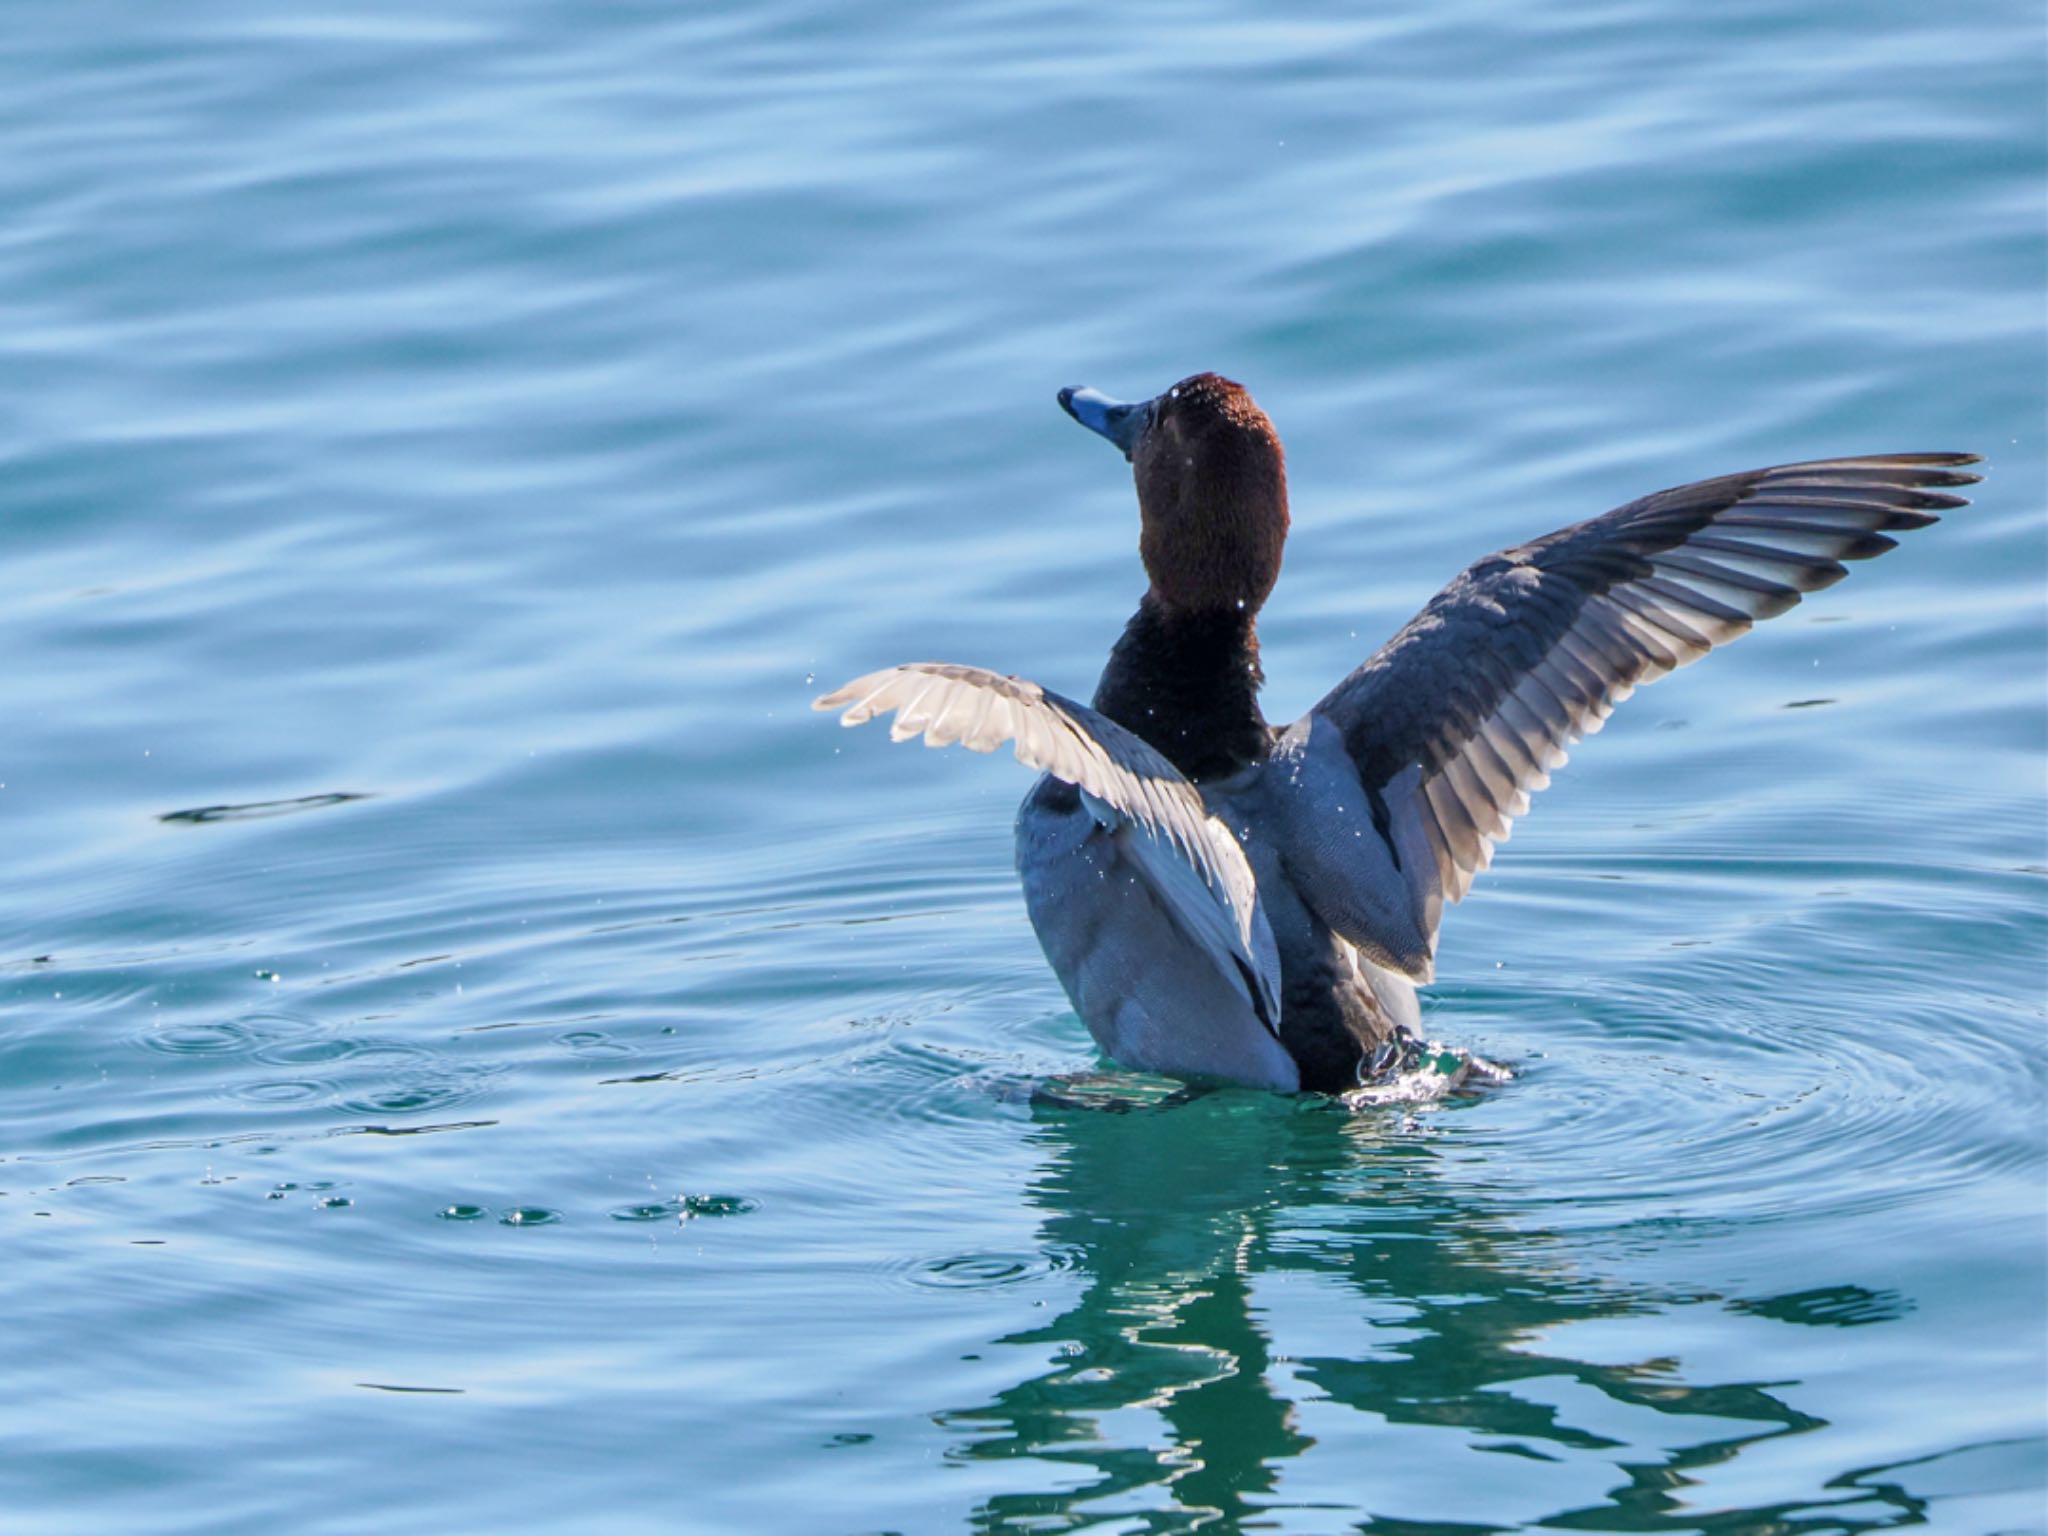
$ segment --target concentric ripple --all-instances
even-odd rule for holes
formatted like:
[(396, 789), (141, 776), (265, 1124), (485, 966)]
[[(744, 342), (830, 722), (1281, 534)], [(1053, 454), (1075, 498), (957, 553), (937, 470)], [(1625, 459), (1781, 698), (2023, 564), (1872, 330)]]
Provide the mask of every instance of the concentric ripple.
[(228, 1056), (252, 1053), (317, 1029), (317, 1024), (309, 1018), (289, 1013), (267, 1012), (244, 1015), (217, 1021), (172, 1023), (147, 1030), (136, 1038), (145, 1049), (173, 1056)]
[(1079, 1259), (1075, 1250), (1054, 1246), (1041, 1249), (1010, 1251), (985, 1251), (926, 1258), (907, 1262), (895, 1273), (902, 1281), (916, 1287), (940, 1290), (985, 1290), (1032, 1284), (1066, 1273), (1077, 1266)]

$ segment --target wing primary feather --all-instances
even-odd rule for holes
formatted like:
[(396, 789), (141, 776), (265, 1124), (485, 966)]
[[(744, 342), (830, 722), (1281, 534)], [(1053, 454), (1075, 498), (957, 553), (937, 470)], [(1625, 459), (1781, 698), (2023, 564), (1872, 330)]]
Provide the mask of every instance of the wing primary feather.
[(1604, 515), (1478, 561), (1447, 586), (1398, 635), (1315, 706), (1307, 719), (1331, 722), (1371, 794), (1413, 764), (1421, 765), (1417, 792), (1387, 801), (1394, 824), (1405, 816), (1435, 864), (1438, 882), (1418, 895), (1434, 936), (1432, 896), (1455, 901), (1579, 736), (1591, 734), (1633, 689), (1699, 657), (1847, 575), (1846, 563), (1887, 553), (1899, 534), (1929, 525), (1964, 503), (1973, 455), (1917, 452), (1818, 460), (1724, 476), (1654, 493)]
[(1114, 836), (1124, 837), (1158, 896), (1196, 945), (1234, 981), (1244, 980), (1248, 1002), (1270, 1028), (1279, 1014), (1279, 961), (1251, 867), (1233, 832), (1208, 812), (1197, 789), (1150, 745), (1104, 716), (1023, 680), (951, 664), (917, 663), (867, 675), (821, 697), (813, 707), (842, 709), (842, 724), (857, 724), (892, 711), (891, 738), (901, 741), (921, 733), (930, 747), (957, 743), (985, 752), (1009, 740), (1020, 762), (1077, 786), (1090, 815)]
[(1671, 665), (1675, 667), (1705, 655), (1711, 647), (1711, 642), (1650, 596), (1625, 585), (1608, 594), (1607, 599), (1628, 611), (1631, 621), (1644, 627), (1671, 658)]

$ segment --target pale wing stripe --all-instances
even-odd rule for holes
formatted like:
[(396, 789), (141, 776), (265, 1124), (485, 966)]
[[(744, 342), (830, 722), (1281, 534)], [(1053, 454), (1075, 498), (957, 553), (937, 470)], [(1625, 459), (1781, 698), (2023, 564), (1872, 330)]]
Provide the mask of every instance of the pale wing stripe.
[(922, 708), (924, 699), (939, 689), (940, 679), (921, 680), (894, 703), (896, 717), (890, 726), (891, 741), (901, 742), (920, 734), (928, 722)]
[[(1082, 786), (1111, 807), (1161, 833), (1201, 863), (1212, 880), (1218, 874), (1208, 856), (1207, 814), (1192, 786), (1152, 748), (1084, 707), (1025, 682), (974, 669), (938, 664), (911, 664), (862, 677), (815, 701), (814, 708), (843, 710), (842, 723), (856, 726), (893, 710), (892, 738), (902, 740), (931, 731), (948, 732), (952, 710), (979, 697), (988, 702), (967, 744), (985, 751), (1012, 739), (1020, 762)], [(1116, 737), (1114, 751), (1104, 742)]]
[(1555, 669), (1570, 684), (1575, 702), (1590, 702), (1602, 695), (1602, 675), (1598, 661), (1583, 648), (1568, 631), (1560, 637), (1559, 643), (1544, 663)]
[[(1704, 656), (1712, 644), (1650, 595), (1622, 587), (1609, 594), (1609, 599), (1625, 611), (1627, 621), (1660, 647), (1660, 658), (1668, 656), (1673, 668)], [(1589, 692), (1589, 698), (1603, 697), (1606, 690), (1596, 684)]]
[(1512, 803), (1517, 793), (1514, 774), (1500, 756), (1488, 732), (1483, 729), (1472, 736), (1466, 754), (1467, 765), (1479, 779), (1487, 799), (1496, 806), (1504, 807)]
[[(1509, 820), (1527, 813), (1530, 807), (1530, 794), (1536, 788), (1547, 785), (1548, 775), (1534, 759), (1527, 756), (1527, 748), (1501, 718), (1487, 723), (1474, 739), (1486, 746), (1507, 776), (1510, 792), (1505, 803)], [(1511, 757), (1517, 758), (1518, 762), (1510, 762)]]
[(1424, 783), (1418, 802), (1424, 814), (1425, 828), (1445, 884), (1446, 892), (1460, 889), (1459, 883), (1461, 868), (1454, 854), (1452, 841), (1446, 830), (1443, 806), (1450, 794), (1440, 779)]
[(985, 695), (958, 689), (950, 690), (940, 702), (924, 738), (927, 748), (936, 748), (958, 744), (985, 702)]
[[(922, 734), (928, 746), (960, 744), (985, 753), (1009, 739), (1020, 762), (1077, 786), (1189, 866), (1227, 919), (1236, 950), (1256, 983), (1266, 1020), (1276, 1022), (1280, 1014), (1278, 959), (1248, 862), (1234, 835), (1208, 812), (1194, 786), (1148, 744), (1094, 711), (1021, 679), (952, 664), (918, 663), (866, 675), (814, 701), (814, 709), (842, 711), (842, 725), (855, 726), (894, 711), (890, 739), (900, 742)], [(1212, 920), (1198, 911), (1184, 914), (1197, 929), (1212, 930)]]
[(1747, 612), (1668, 576), (1652, 575), (1642, 578), (1640, 584), (1644, 589), (1696, 615), (1717, 630), (1716, 643), (1721, 643), (1747, 631), (1755, 622)]
[[(1882, 534), (1858, 529), (1815, 528), (1745, 529), (1742, 539), (1713, 534), (1695, 535), (1686, 546), (1689, 551), (1705, 550), (1816, 573), (1834, 573), (1839, 558), (1869, 558), (1896, 547), (1896, 542)], [(1665, 565), (1661, 556), (1654, 564)]]
[(1532, 795), (1548, 787), (1548, 774), (1566, 762), (1566, 753), (1558, 740), (1550, 736), (1535, 713), (1529, 710), (1516, 693), (1511, 692), (1504, 696), (1496, 717), (1508, 728), (1534, 769), (1521, 780)]
[(1000, 745), (1005, 733), (998, 728), (996, 723), (1006, 710), (1008, 702), (999, 695), (983, 692), (978, 697), (971, 723), (962, 736), (962, 744), (975, 751), (988, 752)]
[(1422, 764), (1421, 792), (1412, 801), (1447, 897), (1457, 901), (1578, 738), (1593, 733), (1635, 688), (1691, 662), (1847, 575), (1843, 561), (1871, 558), (1897, 547), (1891, 534), (1923, 528), (1967, 501), (1949, 489), (1975, 483), (1969, 454), (1902, 454), (1809, 462), (1681, 486), (1476, 564), (1437, 597), (1405, 630), (1312, 710), (1336, 724), (1366, 786), (1384, 789), (1411, 761)]

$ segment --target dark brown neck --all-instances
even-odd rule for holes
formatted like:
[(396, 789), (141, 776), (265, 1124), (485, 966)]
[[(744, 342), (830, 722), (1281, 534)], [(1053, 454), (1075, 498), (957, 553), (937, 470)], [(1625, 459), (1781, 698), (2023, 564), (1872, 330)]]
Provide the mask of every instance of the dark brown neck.
[(1095, 709), (1146, 740), (1193, 780), (1221, 778), (1267, 755), (1271, 739), (1256, 696), (1262, 682), (1254, 613), (1246, 609), (1202, 610), (1169, 609), (1148, 592), (1111, 653), (1093, 701)]

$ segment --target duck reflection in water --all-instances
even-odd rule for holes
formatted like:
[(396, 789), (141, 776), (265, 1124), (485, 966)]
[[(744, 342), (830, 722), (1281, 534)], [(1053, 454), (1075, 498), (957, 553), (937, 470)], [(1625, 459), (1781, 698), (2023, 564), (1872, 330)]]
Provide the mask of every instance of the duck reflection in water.
[[(1002, 1493), (977, 1510), (976, 1529), (1233, 1530), (1275, 1510), (1328, 1510), (1343, 1530), (1468, 1532), (1556, 1520), (1579, 1528), (1670, 1532), (1703, 1528), (1691, 1486), (1761, 1442), (1825, 1426), (1780, 1396), (1786, 1382), (1691, 1382), (1681, 1359), (1577, 1360), (1557, 1346), (1568, 1325), (1713, 1307), (1805, 1324), (1881, 1323), (1899, 1315), (1903, 1301), (1849, 1286), (1836, 1293), (1733, 1302), (1600, 1274), (1594, 1237), (1540, 1231), (1466, 1181), (1411, 1121), (1237, 1091), (1142, 1094), (1144, 1080), (1122, 1079), (1112, 1088), (1041, 1093), (1032, 1115), (1046, 1158), (1030, 1197), (1044, 1212), (1039, 1241), (1070, 1259), (1079, 1295), (1046, 1323), (996, 1341), (1049, 1363), (986, 1403), (938, 1416), (957, 1435), (956, 1460), (1055, 1463), (1054, 1491)], [(1917, 1523), (1926, 1506), (1875, 1469), (1832, 1480), (1809, 1501), (1755, 1507), (1735, 1523), (1742, 1529), (1857, 1531)], [(1327, 1346), (1334, 1331), (1359, 1340), (1344, 1356), (1288, 1356), (1276, 1341), (1295, 1331)], [(1608, 1433), (1619, 1420), (1651, 1430), (1626, 1444)]]

